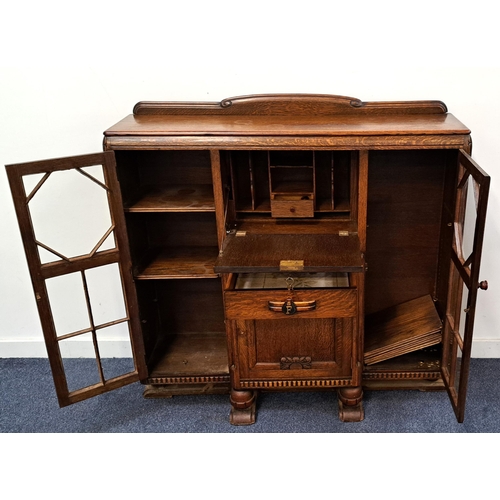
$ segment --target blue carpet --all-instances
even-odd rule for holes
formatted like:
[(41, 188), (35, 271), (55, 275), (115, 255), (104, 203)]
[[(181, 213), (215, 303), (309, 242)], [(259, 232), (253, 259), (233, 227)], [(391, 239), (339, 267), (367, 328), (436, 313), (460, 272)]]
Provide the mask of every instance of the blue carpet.
[[(457, 422), (446, 392), (392, 391), (366, 392), (365, 397), (365, 421), (358, 423), (341, 423), (337, 416), (337, 398), (335, 392), (263, 393), (259, 395), (257, 421), (253, 426), (236, 427), (229, 424), (229, 395), (179, 396), (169, 399), (146, 399), (142, 397), (143, 385), (137, 383), (61, 409), (58, 406), (49, 365), (46, 359), (0, 358), (0, 433), (7, 433), (496, 433), (500, 431), (500, 359), (472, 359), (465, 421), (462, 425)], [(84, 373), (94, 360), (79, 359), (73, 361)], [(125, 360), (116, 359), (108, 361), (120, 365)]]

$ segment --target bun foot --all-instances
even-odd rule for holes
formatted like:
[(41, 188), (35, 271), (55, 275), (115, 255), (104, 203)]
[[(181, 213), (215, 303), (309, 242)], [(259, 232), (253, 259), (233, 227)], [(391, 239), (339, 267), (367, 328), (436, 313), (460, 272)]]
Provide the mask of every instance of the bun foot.
[(339, 405), (339, 419), (343, 422), (361, 422), (364, 418), (364, 411), (362, 399), (363, 396), (362, 387), (353, 387), (351, 388), (343, 388), (338, 391)]
[(241, 391), (231, 390), (230, 400), (232, 406), (230, 414), (230, 423), (237, 426), (242, 425), (250, 425), (255, 423), (256, 419), (256, 393), (253, 391)]

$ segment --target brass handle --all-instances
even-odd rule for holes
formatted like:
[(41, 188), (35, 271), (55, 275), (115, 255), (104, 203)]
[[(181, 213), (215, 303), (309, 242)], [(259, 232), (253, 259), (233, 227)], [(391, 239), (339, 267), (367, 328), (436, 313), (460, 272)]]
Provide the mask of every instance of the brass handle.
[(294, 301), (290, 299), (284, 301), (268, 301), (268, 307), (270, 311), (278, 312), (282, 312), (286, 315), (292, 315), (298, 312), (312, 311), (316, 309), (316, 300), (308, 301)]

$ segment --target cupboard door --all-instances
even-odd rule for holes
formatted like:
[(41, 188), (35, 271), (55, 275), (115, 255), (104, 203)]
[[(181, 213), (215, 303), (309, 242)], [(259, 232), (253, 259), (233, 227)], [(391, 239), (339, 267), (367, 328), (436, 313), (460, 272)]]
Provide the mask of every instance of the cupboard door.
[(354, 376), (352, 359), (356, 359), (355, 351), (358, 308), (358, 290), (354, 288), (332, 289), (309, 289), (293, 290), (293, 300), (297, 308), (296, 313), (289, 314), (282, 309), (290, 293), (279, 289), (226, 291), (224, 296), (226, 319), (230, 324), (229, 332), (237, 357), (233, 381), (241, 387), (309, 387), (351, 385)]
[[(65, 406), (145, 378), (147, 375), (136, 295), (131, 272), (131, 266), (120, 191), (116, 175), (114, 152), (96, 154), (11, 165), (6, 167), (27, 259), (56, 390), (60, 406)], [(115, 364), (108, 367), (106, 349), (110, 344), (122, 346), (122, 355), (127, 366), (119, 373), (113, 372)], [(82, 370), (72, 359), (76, 352), (81, 355), (83, 348), (85, 357), (95, 358), (89, 369)]]
[(353, 377), (353, 347), (356, 324), (356, 317), (328, 318), (301, 318), (292, 319), (273, 319), (237, 320), (231, 322), (233, 336), (237, 346), (238, 359), (234, 382), (242, 388), (326, 387), (352, 385)]
[(453, 239), (452, 243), (447, 308), (444, 324), (442, 374), (451, 402), (459, 422), (463, 422), (473, 334), (473, 329), (478, 289), (487, 289), (487, 281), (479, 282), (479, 275), (490, 178), (464, 151), (460, 151), (458, 158), (458, 177), (453, 220)]

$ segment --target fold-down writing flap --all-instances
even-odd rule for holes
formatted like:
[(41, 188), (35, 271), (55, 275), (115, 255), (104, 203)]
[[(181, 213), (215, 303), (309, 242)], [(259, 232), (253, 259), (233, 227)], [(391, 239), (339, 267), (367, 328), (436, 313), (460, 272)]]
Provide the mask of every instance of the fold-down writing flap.
[(308, 272), (361, 272), (363, 268), (363, 260), (360, 249), (358, 234), (341, 235), (337, 234), (245, 234), (240, 236), (236, 233), (228, 236), (225, 240), (223, 250), (216, 261), (214, 269), (216, 273), (301, 271)]

